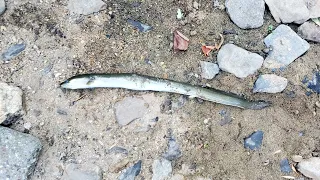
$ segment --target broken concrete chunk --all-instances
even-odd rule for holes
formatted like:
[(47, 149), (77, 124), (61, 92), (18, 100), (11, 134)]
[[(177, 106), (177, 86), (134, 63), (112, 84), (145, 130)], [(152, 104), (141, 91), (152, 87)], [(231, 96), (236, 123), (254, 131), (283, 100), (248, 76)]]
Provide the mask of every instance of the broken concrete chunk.
[(1, 82), (0, 83), (0, 124), (7, 126), (11, 125), (13, 123), (21, 117), (23, 113), (22, 104), (22, 94), (23, 94), (21, 89), (17, 87), (11, 86), (5, 83)]
[(254, 93), (258, 92), (275, 93), (281, 92), (286, 88), (288, 81), (287, 79), (273, 74), (267, 74), (259, 76), (259, 77), (255, 83), (253, 91)]
[(95, 165), (91, 164), (81, 164), (83, 165), (75, 164), (67, 164), (65, 170), (61, 179), (64, 180), (78, 180), (82, 179), (89, 180), (102, 180), (102, 173), (101, 168)]
[(288, 65), (294, 61), (296, 59), (305, 53), (310, 47), (310, 46), (307, 41), (304, 40), (295, 33), (289, 26), (285, 25), (279, 25), (273, 32), (264, 39), (264, 43), (265, 43), (267, 47), (272, 47), (272, 51), (269, 52), (267, 57), (264, 62), (264, 67), (269, 68), (279, 68), (284, 67)]
[(106, 7), (106, 5), (103, 1), (99, 0), (69, 0), (68, 6), (67, 6), (70, 12), (76, 14), (88, 15), (93, 13), (98, 12)]
[(298, 29), (298, 34), (303, 38), (307, 40), (308, 40), (320, 43), (320, 26), (319, 26), (312, 22), (305, 22), (305, 23), (301, 25)]
[(0, 152), (0, 179), (14, 179), (27, 180), (29, 176), (33, 173), (36, 163), (37, 163), (39, 154), (42, 148), (41, 143), (39, 139), (28, 134), (21, 133), (5, 127), (0, 126), (0, 147), (1, 151)]
[(305, 176), (311, 178), (315, 180), (320, 180), (320, 158), (318, 157), (311, 157), (313, 158), (303, 160), (297, 164), (297, 170), (303, 174)]
[(217, 56), (218, 63), (221, 70), (231, 73), (240, 78), (244, 78), (250, 75), (255, 73), (262, 65), (264, 60), (263, 57), (255, 53), (252, 53), (246, 50), (232, 44), (225, 44), (220, 50)]
[(152, 167), (153, 174), (152, 179), (153, 180), (164, 180), (170, 176), (172, 172), (172, 166), (170, 161), (166, 159), (161, 158), (161, 159), (154, 160)]
[(209, 62), (204, 61), (200, 61), (201, 70), (202, 74), (201, 72), (201, 77), (207, 79), (212, 79), (218, 74), (220, 69), (219, 68), (217, 64)]

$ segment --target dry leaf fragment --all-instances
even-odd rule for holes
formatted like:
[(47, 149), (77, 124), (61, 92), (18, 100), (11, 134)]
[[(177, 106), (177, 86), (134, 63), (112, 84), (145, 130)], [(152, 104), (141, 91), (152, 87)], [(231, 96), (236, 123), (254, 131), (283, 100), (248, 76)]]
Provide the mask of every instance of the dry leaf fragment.
[(184, 35), (180, 32), (176, 30), (174, 32), (174, 50), (187, 50), (189, 42), (189, 39)]
[(215, 46), (208, 46), (204, 45), (201, 47), (202, 51), (206, 57), (207, 56), (208, 56), (211, 51), (214, 50), (219, 50), (221, 47), (224, 41), (224, 39), (222, 35), (220, 34), (219, 34), (221, 38), (220, 43), (217, 45), (216, 43)]

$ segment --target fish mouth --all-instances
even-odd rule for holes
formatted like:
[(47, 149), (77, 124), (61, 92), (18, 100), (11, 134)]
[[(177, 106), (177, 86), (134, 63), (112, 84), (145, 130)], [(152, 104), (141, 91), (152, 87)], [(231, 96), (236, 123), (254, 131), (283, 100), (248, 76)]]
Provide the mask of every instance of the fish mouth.
[(59, 86), (61, 87), (59, 88), (66, 88), (66, 86), (69, 82), (69, 80), (67, 80), (63, 81), (62, 84), (61, 82)]

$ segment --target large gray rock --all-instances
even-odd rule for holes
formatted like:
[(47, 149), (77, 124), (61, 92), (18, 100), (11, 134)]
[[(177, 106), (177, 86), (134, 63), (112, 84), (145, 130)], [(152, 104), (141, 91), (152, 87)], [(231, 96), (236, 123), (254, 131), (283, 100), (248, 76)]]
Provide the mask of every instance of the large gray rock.
[(92, 164), (81, 164), (83, 165), (75, 164), (67, 164), (65, 170), (61, 179), (64, 180), (102, 180), (102, 172), (100, 168), (100, 167), (97, 166)]
[(266, 74), (260, 76), (255, 83), (253, 91), (254, 93), (258, 92), (275, 93), (281, 92), (286, 88), (288, 81), (287, 79), (273, 74)]
[(298, 163), (297, 168), (297, 170), (301, 172), (304, 176), (311, 178), (315, 180), (320, 180), (320, 158), (318, 157), (312, 157), (312, 158), (304, 160)]
[(227, 9), (227, 11), (232, 21), (239, 27), (243, 29), (248, 29), (261, 27), (263, 24), (263, 19), (265, 7), (265, 3), (264, 0), (226, 0), (225, 5)]
[(307, 8), (305, 0), (265, 0), (265, 1), (268, 6), (270, 10), (272, 15), (278, 24), (279, 23), (290, 23), (295, 22), (293, 23), (301, 24), (308, 20), (309, 18), (309, 9)]
[(153, 180), (164, 180), (170, 176), (172, 172), (172, 168), (171, 161), (162, 158), (160, 159), (154, 160), (152, 167), (153, 174), (152, 179)]
[(219, 68), (217, 64), (209, 62), (204, 61), (200, 61), (201, 71), (201, 77), (207, 79), (212, 79), (218, 74), (220, 69)]
[(269, 68), (279, 68), (284, 67), (288, 65), (307, 51), (310, 47), (310, 46), (307, 41), (304, 40), (293, 31), (289, 26), (285, 25), (279, 25), (273, 32), (264, 39), (264, 43), (265, 43), (267, 47), (272, 47), (272, 51), (269, 52), (267, 57), (264, 62), (264, 67)]
[(6, 5), (4, 0), (0, 0), (0, 15), (1, 15), (5, 12), (6, 6)]
[(307, 8), (309, 9), (309, 14), (310, 12), (309, 17), (312, 18), (316, 18), (320, 17), (320, 1), (318, 0), (305, 0)]
[(5, 127), (0, 126), (0, 179), (13, 179), (26, 180), (33, 172), (38, 159), (39, 154), (42, 148), (42, 146), (38, 138), (32, 136), (28, 134), (21, 133)]
[(69, 0), (68, 6), (67, 6), (69, 10), (71, 13), (87, 15), (97, 12), (104, 9), (106, 6), (106, 5), (103, 1), (99, 0)]
[(120, 101), (115, 104), (115, 111), (116, 119), (119, 125), (124, 126), (128, 124), (134, 120), (140, 118), (145, 114), (147, 110), (146, 103), (142, 98), (128, 97), (127, 97)]
[[(303, 38), (307, 40), (313, 41), (316, 42), (320, 42), (320, 26), (319, 26), (312, 22), (305, 22), (305, 23), (301, 25), (298, 29), (298, 34)], [(320, 13), (320, 9), (319, 7), (319, 11)]]
[(255, 53), (252, 53), (246, 50), (232, 44), (225, 44), (220, 50), (217, 56), (217, 59), (220, 69), (227, 72), (231, 73), (240, 78), (244, 78), (248, 76), (249, 75), (253, 74), (262, 66), (263, 62), (263, 57)]
[(22, 91), (19, 87), (10, 86), (6, 83), (0, 82), (0, 124), (5, 125), (9, 125), (18, 119), (22, 116)]

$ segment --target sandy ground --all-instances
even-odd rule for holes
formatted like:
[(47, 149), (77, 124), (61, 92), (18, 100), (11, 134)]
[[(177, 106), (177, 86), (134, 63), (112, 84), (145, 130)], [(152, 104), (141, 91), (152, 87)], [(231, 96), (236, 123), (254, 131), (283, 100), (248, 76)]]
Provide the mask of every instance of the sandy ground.
[[(191, 167), (192, 172), (184, 173), (187, 180), (199, 177), (218, 179), (280, 179), (281, 174), (279, 164), (280, 160), (295, 155), (301, 155), (305, 157), (318, 156), (320, 152), (320, 112), (315, 103), (320, 100), (317, 94), (306, 95), (307, 88), (301, 82), (305, 76), (312, 77), (313, 72), (320, 66), (320, 45), (312, 43), (309, 51), (291, 64), (283, 71), (275, 73), (289, 79), (289, 85), (283, 93), (273, 94), (252, 94), (252, 87), (259, 74), (272, 72), (266, 69), (261, 69), (256, 74), (241, 80), (223, 71), (212, 80), (204, 80), (200, 78), (199, 61), (203, 60), (215, 62), (217, 52), (212, 53), (209, 57), (204, 57), (200, 49), (202, 43), (214, 44), (219, 41), (219, 35), (224, 30), (234, 29), (239, 35), (225, 35), (225, 42), (231, 42), (243, 48), (260, 54), (264, 47), (263, 39), (268, 33), (268, 25), (277, 26), (269, 11), (265, 15), (265, 22), (263, 27), (253, 30), (241, 30), (231, 22), (225, 10), (214, 9), (210, 0), (199, 0), (200, 8), (196, 11), (192, 6), (192, 1), (158, 1), (144, 0), (139, 7), (132, 7), (133, 1), (106, 1), (108, 9), (96, 14), (87, 16), (76, 16), (68, 14), (67, 0), (12, 0), (7, 3), (8, 9), (0, 18), (1, 31), (0, 36), (0, 53), (4, 51), (13, 44), (23, 42), (27, 44), (26, 50), (8, 64), (0, 64), (0, 80), (20, 87), (24, 92), (25, 117), (13, 125), (13, 129), (23, 131), (23, 124), (30, 122), (32, 127), (29, 133), (39, 138), (44, 147), (32, 179), (60, 179), (66, 164), (73, 162), (97, 164), (103, 170), (105, 179), (116, 179), (120, 174), (109, 172), (109, 168), (124, 158), (129, 158), (131, 163), (142, 160), (142, 171), (137, 179), (152, 179), (152, 161), (160, 156), (167, 148), (167, 133), (170, 128), (181, 147), (183, 156), (172, 164), (174, 174), (178, 173), (183, 166)], [(261, 99), (271, 101), (272, 107), (259, 111), (245, 110), (207, 102), (200, 102), (190, 98), (183, 107), (176, 109), (171, 113), (160, 112), (160, 105), (168, 98), (177, 101), (180, 96), (166, 93), (136, 92), (118, 89), (104, 89), (73, 91), (62, 91), (58, 84), (74, 74), (93, 73), (104, 73), (133, 72), (201, 85), (209, 84), (213, 87), (243, 95), (251, 99)], [(117, 101), (129, 96), (143, 97), (155, 107), (151, 113), (160, 119), (149, 132), (136, 132), (129, 126), (120, 127), (115, 120), (114, 106)], [(249, 151), (243, 148), (243, 139), (256, 130), (262, 130), (265, 134), (261, 151)], [(190, 38), (191, 42), (186, 52), (172, 52), (172, 33), (176, 28)], [(125, 22), (127, 18), (137, 19), (154, 27), (152, 31), (141, 34)], [(128, 157), (110, 155), (105, 152), (112, 146), (123, 146), (129, 151)], [(224, 126), (219, 125), (222, 116), (218, 113), (223, 110), (227, 111), (233, 119), (231, 123)], [(175, 20), (177, 8), (181, 8), (187, 16), (184, 21)], [(190, 37), (190, 31), (196, 30), (197, 34)], [(56, 113), (62, 109), (67, 115)], [(149, 59), (153, 65), (146, 63), (144, 59)], [(298, 28), (292, 24), (293, 30)]]

